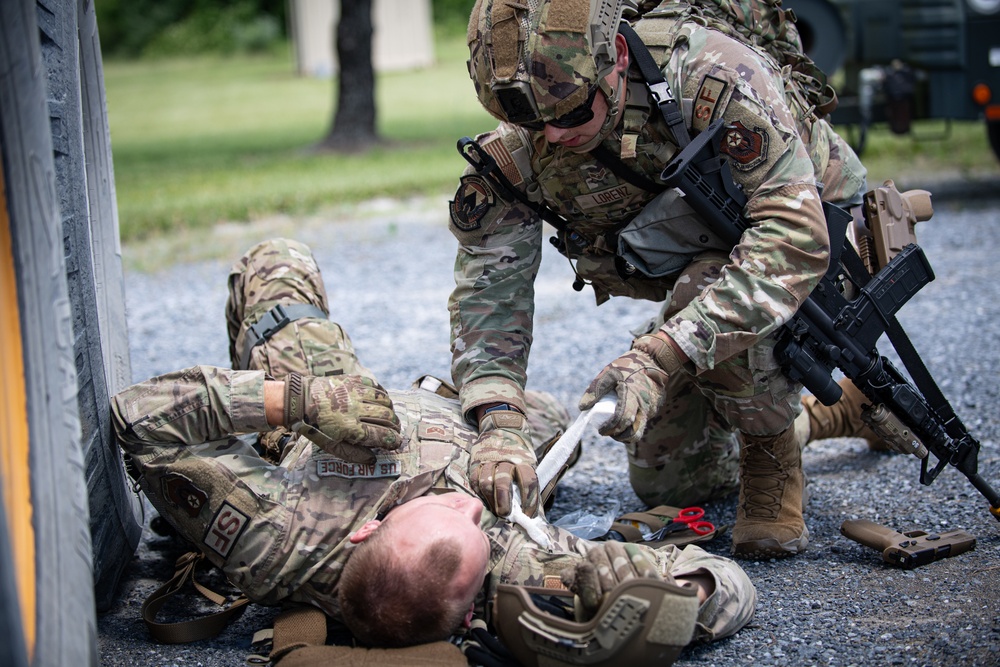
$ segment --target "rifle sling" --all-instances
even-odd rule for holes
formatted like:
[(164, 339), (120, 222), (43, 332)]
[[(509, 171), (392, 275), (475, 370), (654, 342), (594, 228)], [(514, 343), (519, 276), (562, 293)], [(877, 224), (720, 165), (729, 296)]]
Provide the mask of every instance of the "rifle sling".
[(634, 30), (628, 23), (622, 22), (619, 26), (619, 33), (625, 37), (630, 55), (638, 66), (651, 96), (659, 109), (672, 134), (679, 149), (683, 149), (690, 141), (690, 136), (685, 125), (682, 112), (667, 82), (648, 49)]
[(616, 155), (602, 144), (598, 144), (590, 153), (620, 178), (641, 189), (651, 192), (663, 192), (666, 188), (663, 184), (659, 184), (631, 169)]

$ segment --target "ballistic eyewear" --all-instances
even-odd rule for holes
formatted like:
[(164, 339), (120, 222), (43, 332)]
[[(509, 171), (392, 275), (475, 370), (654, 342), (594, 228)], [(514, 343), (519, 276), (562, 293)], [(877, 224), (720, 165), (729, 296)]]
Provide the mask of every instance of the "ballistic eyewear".
[(533, 121), (517, 123), (521, 126), (533, 131), (542, 131), (546, 124), (563, 129), (577, 127), (591, 121), (594, 117), (593, 103), (599, 87), (595, 86), (591, 88), (586, 101), (582, 104), (559, 117), (546, 121)]

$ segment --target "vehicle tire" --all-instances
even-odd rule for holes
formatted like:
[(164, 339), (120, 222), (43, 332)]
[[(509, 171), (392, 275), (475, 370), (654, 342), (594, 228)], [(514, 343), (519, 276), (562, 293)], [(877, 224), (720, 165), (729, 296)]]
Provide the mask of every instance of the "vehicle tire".
[(836, 5), (828, 0), (785, 0), (783, 6), (794, 10), (797, 17), (796, 25), (803, 43), (803, 49), (828, 77), (834, 75), (844, 63), (847, 53), (847, 32), (841, 12)]
[(131, 384), (131, 375), (118, 223), (100, 47), (93, 3), (88, 1), (40, 0), (36, 1), (42, 58), (47, 74), (48, 111), (51, 118), (57, 192), (59, 196), (69, 298), (72, 309), (79, 410), (91, 519), (95, 596), (98, 612), (111, 607), (122, 572), (134, 553), (141, 535), (142, 505), (128, 483), (120, 454), (113, 440), (108, 408), (110, 396)]
[(986, 121), (988, 137), (990, 144), (996, 157), (1000, 160), (1000, 121)]
[(2, 503), (0, 503), (0, 663), (10, 667), (27, 667), (28, 661), (19, 603), (16, 593), (17, 579), (15, 575), (16, 565), (14, 553), (6, 518), (6, 513)]
[(3, 596), (17, 595), (26, 652), (33, 666), (98, 665), (89, 516), (78, 410), (70, 299), (67, 287), (59, 209), (54, 176), (52, 136), (45, 96), (46, 76), (41, 61), (35, 3), (23, 0), (0, 2), (0, 149), (3, 177), (0, 213), (0, 345), (4, 358), (0, 368), (3, 381), (0, 404), (0, 464), (4, 486), (4, 508), (16, 559), (16, 591), (4, 587)]

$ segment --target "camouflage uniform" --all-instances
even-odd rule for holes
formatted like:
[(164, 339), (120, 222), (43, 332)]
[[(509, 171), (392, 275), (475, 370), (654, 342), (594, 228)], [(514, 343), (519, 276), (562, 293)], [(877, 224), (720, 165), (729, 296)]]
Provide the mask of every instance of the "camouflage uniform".
[[(304, 437), (268, 426), (264, 417), (263, 389), (265, 377), (279, 377), (289, 372), (370, 373), (358, 362), (347, 334), (332, 321), (314, 318), (292, 321), (252, 353), (249, 371), (200, 366), (160, 376), (133, 386), (113, 398), (112, 417), (119, 442), (141, 474), (141, 486), (156, 509), (254, 601), (270, 605), (286, 600), (310, 603), (337, 617), (337, 579), (352, 549), (348, 537), (368, 521), (384, 515), (395, 505), (429, 493), (456, 491), (475, 495), (468, 485), (469, 448), (478, 434), (462, 419), (456, 399), (434, 383), (390, 393), (402, 426), (403, 444), (397, 451), (379, 451), (374, 465), (353, 464), (330, 456)], [(310, 303), (328, 312), (321, 277), (307, 246), (280, 239), (255, 246), (232, 268), (227, 315), (234, 359), (248, 325), (276, 303)], [(519, 528), (484, 511), (482, 526), (491, 539), (491, 573), (480, 599), (484, 604), (499, 583), (541, 584), (586, 553), (591, 544), (555, 527), (547, 528), (556, 546), (546, 552), (527, 540)], [(708, 639), (734, 633), (752, 616), (757, 594), (739, 566), (693, 547), (661, 549), (653, 554), (665, 575), (707, 570), (715, 578), (717, 591), (700, 612), (700, 637)], [(529, 391), (526, 398), (533, 432), (541, 443), (566, 426), (569, 414), (548, 395)]]
[[(659, 318), (648, 327), (665, 331), (691, 359), (691, 372), (671, 377), (672, 400), (651, 420), (643, 440), (628, 447), (632, 487), (647, 504), (688, 505), (734, 489), (739, 465), (734, 429), (755, 435), (773, 435), (786, 430), (800, 411), (799, 386), (789, 382), (774, 360), (774, 332), (794, 314), (828, 268), (830, 244), (816, 184), (822, 182), (822, 199), (845, 207), (861, 204), (866, 172), (853, 152), (825, 120), (818, 119), (767, 53), (691, 20), (682, 4), (668, 1), (633, 25), (660, 67), (683, 110), (686, 125), (696, 134), (721, 117), (727, 122), (720, 150), (728, 155), (735, 180), (749, 198), (745, 212), (752, 225), (734, 249), (720, 244), (682, 201), (672, 202), (667, 215), (691, 233), (674, 241), (678, 272), (658, 278), (624, 277), (615, 269), (616, 232), (658, 196), (621, 179), (591, 154), (548, 143), (544, 135), (506, 122), (478, 139), (509, 180), (532, 201), (542, 201), (568, 221), (575, 271), (593, 286), (598, 305), (617, 295), (664, 302)], [(451, 209), (451, 230), (460, 243), (455, 267), (456, 287), (450, 299), (454, 377), (465, 412), (490, 401), (521, 405), (532, 333), (533, 287), (544, 243), (540, 217), (522, 203), (506, 201), (470, 168), (463, 177)], [(602, 143), (633, 171), (655, 181), (678, 149), (659, 111), (650, 105), (644, 82), (634, 63), (628, 73), (626, 102), (618, 126)], [(576, 44), (562, 66), (571, 68), (574, 57), (589, 58)]]

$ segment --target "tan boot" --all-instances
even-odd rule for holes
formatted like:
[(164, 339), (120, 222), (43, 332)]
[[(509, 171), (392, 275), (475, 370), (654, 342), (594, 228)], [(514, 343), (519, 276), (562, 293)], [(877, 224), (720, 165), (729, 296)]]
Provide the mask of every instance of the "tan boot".
[(859, 437), (866, 440), (870, 449), (877, 451), (892, 451), (861, 419), (862, 405), (871, 403), (858, 388), (848, 378), (842, 378), (838, 384), (844, 390), (840, 400), (832, 406), (827, 406), (811, 395), (803, 397), (802, 401), (804, 412), (808, 419), (808, 436), (800, 440), (802, 444), (821, 439), (843, 437)]
[(741, 433), (740, 472), (740, 490), (736, 521), (732, 533), (732, 553), (735, 557), (750, 559), (764, 559), (790, 556), (804, 551), (808, 544), (808, 531), (802, 518), (804, 479), (801, 467), (801, 451), (792, 426), (777, 436), (752, 436)]

